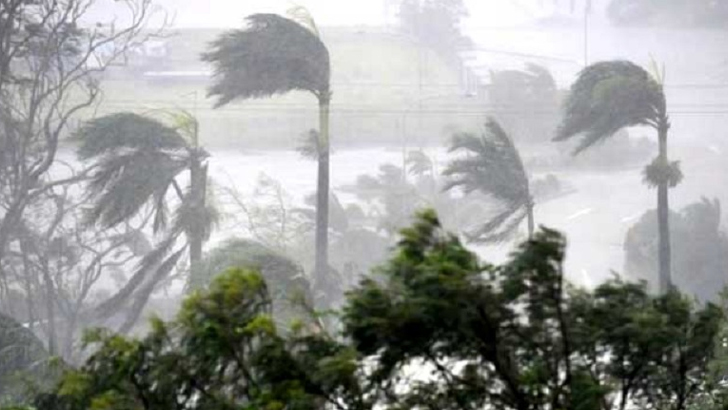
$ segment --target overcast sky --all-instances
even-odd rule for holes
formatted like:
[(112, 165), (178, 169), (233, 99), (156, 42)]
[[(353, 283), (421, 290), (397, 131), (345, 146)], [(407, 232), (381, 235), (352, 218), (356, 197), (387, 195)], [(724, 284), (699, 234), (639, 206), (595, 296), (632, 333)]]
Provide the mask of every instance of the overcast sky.
[[(175, 14), (175, 27), (238, 27), (246, 15), (261, 12), (270, 12), (283, 13), (292, 5), (299, 4), (308, 8), (320, 25), (384, 25), (387, 21), (387, 3), (394, 4), (395, 0), (299, 0), (295, 2), (284, 0), (161, 0), (157, 2), (170, 12)], [(488, 26), (510, 26), (522, 24), (530, 20), (535, 16), (549, 12), (552, 0), (466, 0), (471, 17), (467, 25)]]

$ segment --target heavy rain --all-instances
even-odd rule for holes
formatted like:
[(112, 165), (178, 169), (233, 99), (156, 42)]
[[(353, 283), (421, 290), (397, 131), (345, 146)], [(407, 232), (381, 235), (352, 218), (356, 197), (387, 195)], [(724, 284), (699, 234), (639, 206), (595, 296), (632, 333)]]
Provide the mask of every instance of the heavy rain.
[(0, 0), (0, 409), (74, 410), (295, 409), (719, 410), (728, 407), (728, 233), (722, 205), (728, 202), (728, 52), (728, 0)]

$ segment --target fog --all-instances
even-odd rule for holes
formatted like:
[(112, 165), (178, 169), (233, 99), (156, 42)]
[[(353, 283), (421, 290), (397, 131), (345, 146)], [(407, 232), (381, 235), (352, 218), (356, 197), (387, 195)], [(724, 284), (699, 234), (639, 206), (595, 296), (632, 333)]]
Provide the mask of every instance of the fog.
[[(567, 242), (563, 271), (568, 283), (590, 290), (614, 278), (645, 282), (650, 294), (661, 294), (670, 283), (698, 304), (717, 300), (728, 279), (728, 240), (722, 204), (728, 203), (728, 144), (723, 135), (728, 124), (728, 12), (722, 2), (648, 2), (636, 0), (301, 0), (297, 2), (270, 0), (90, 0), (65, 2), (0, 0), (0, 320), (0, 406), (17, 391), (3, 390), (3, 319), (21, 326), (41, 352), (77, 366), (90, 356), (82, 346), (83, 331), (100, 326), (121, 334), (141, 336), (150, 331), (149, 317), (171, 320), (194, 290), (204, 290), (223, 272), (235, 266), (259, 271), (269, 285), (274, 320), (280, 325), (301, 311), (289, 301), (298, 290), (314, 310), (340, 310), (359, 281), (391, 266), (403, 229), (415, 222), (418, 211), (434, 209), (444, 230), (454, 235), (485, 264), (506, 264), (517, 247), (547, 227), (563, 234)], [(340, 329), (337, 318), (324, 320), (321, 328)]]

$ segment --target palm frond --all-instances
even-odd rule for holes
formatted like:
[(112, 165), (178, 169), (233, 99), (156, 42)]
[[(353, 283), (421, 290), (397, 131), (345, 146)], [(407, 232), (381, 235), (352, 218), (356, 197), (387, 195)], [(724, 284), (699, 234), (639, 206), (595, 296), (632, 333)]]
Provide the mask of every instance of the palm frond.
[(330, 64), (328, 50), (320, 39), (308, 29), (295, 21), (273, 14), (255, 14), (247, 18), (248, 26), (240, 30), (233, 30), (224, 34), (211, 44), (211, 50), (202, 56), (202, 60), (213, 64), (214, 72), (213, 84), (208, 91), (208, 95), (217, 97), (216, 106), (219, 107), (239, 98), (243, 99), (266, 97), (295, 90), (308, 91), (317, 95), (328, 94), (330, 78)]
[(171, 274), (186, 250), (186, 247), (182, 247), (161, 262), (152, 276), (136, 293), (132, 304), (128, 312), (124, 321), (119, 330), (120, 333), (125, 333), (129, 331), (138, 320), (144, 307), (152, 294), (159, 284)]
[(519, 226), (527, 216), (527, 209), (523, 206), (507, 206), (505, 209), (498, 213), (483, 224), (472, 230), (465, 233), (466, 238), (470, 241), (476, 243), (500, 243), (512, 238)]
[(303, 6), (299, 5), (295, 5), (287, 10), (287, 15), (293, 20), (303, 26), (307, 28), (318, 37), (320, 37), (320, 33), (313, 17), (308, 10), (308, 9)]
[(680, 168), (680, 161), (666, 161), (659, 156), (647, 165), (643, 171), (643, 182), (651, 188), (656, 188), (664, 183), (669, 187), (672, 188), (676, 187), (683, 179), (683, 174)]
[(564, 106), (564, 117), (554, 141), (563, 141), (579, 135), (584, 136), (574, 152), (577, 153), (611, 136), (624, 127), (643, 125), (655, 126), (665, 106), (665, 97), (661, 86), (642, 68), (628, 61), (608, 61), (594, 64), (584, 69), (572, 87)]
[(178, 132), (189, 143), (194, 146), (198, 145), (196, 140), (199, 124), (197, 118), (192, 114), (186, 110), (182, 109), (178, 109), (173, 111), (168, 111), (167, 114), (170, 117), (172, 128)]
[(426, 155), (423, 151), (419, 150), (415, 151), (410, 151), (406, 159), (406, 163), (408, 170), (408, 172), (414, 175), (423, 175), (429, 172), (433, 172), (433, 163), (431, 158)]
[(105, 320), (119, 312), (128, 302), (133, 296), (153, 274), (154, 270), (161, 265), (170, 253), (179, 239), (182, 231), (178, 229), (172, 229), (165, 238), (156, 245), (153, 250), (145, 255), (138, 264), (133, 274), (124, 286), (116, 293), (94, 309), (94, 320), (101, 321)]
[(188, 144), (175, 130), (155, 120), (134, 113), (116, 113), (88, 121), (73, 135), (73, 140), (78, 142), (77, 155), (84, 160), (100, 156), (123, 149), (135, 149), (143, 151), (175, 150), (187, 148)]
[(451, 161), (443, 173), (447, 178), (444, 189), (449, 190), (459, 186), (466, 193), (477, 191), (508, 203), (519, 202), (524, 202), (528, 195), (528, 177), (517, 150), (508, 136), (493, 118), (487, 121), (485, 134), (480, 137), (470, 134), (461, 133), (454, 135), (450, 152), (464, 151), (466, 155)]
[[(88, 186), (93, 202), (87, 214), (87, 223), (98, 223), (106, 227), (112, 227), (136, 215), (152, 198), (157, 212), (164, 212), (163, 203), (163, 196), (167, 191), (174, 178), (187, 167), (186, 161), (170, 157), (166, 152), (136, 150), (125, 154), (113, 155), (108, 155), (98, 161), (99, 167), (92, 176)], [(158, 229), (164, 225), (161, 220), (162, 215), (156, 215)]]
[(311, 129), (301, 137), (299, 145), (296, 149), (303, 158), (311, 160), (318, 160), (320, 151), (319, 146), (319, 134), (317, 130)]
[(96, 159), (96, 166), (87, 187), (93, 203), (87, 214), (89, 223), (99, 223), (106, 227), (112, 227), (136, 215), (144, 205), (151, 202), (155, 210), (154, 221), (155, 232), (166, 226), (166, 207), (164, 197), (175, 177), (187, 167), (190, 145), (176, 130), (167, 126), (156, 120), (135, 114), (122, 113), (109, 115), (87, 122), (75, 136), (80, 143), (77, 152), (82, 159)]
[(455, 134), (449, 152), (463, 152), (467, 155), (451, 160), (443, 174), (447, 179), (444, 189), (460, 188), (466, 193), (478, 192), (493, 198), (501, 206), (501, 211), (476, 229), (466, 234), (470, 240), (477, 242), (499, 242), (507, 239), (527, 215), (527, 207), (531, 202), (528, 175), (516, 147), (501, 126), (494, 119), (489, 118), (486, 124), (485, 133), (480, 137), (470, 134)]

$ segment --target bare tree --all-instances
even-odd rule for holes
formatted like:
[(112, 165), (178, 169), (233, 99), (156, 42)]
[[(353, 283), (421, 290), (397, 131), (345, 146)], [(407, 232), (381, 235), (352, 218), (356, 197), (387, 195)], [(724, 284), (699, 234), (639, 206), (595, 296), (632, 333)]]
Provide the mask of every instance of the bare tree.
[[(86, 223), (85, 196), (79, 195), (82, 182), (75, 184), (61, 184), (48, 189), (25, 210), (25, 215), (16, 229), (16, 239), (6, 252), (5, 261), (5, 274), (9, 292), (14, 297), (0, 298), (0, 310), (7, 312), (23, 322), (46, 342), (48, 351), (70, 360), (78, 353), (77, 344), (83, 327), (95, 322), (95, 313), (99, 305), (110, 299), (110, 287), (121, 287), (129, 281), (123, 273), (131, 264), (151, 251), (151, 244), (143, 233), (148, 217), (110, 229), (90, 229)], [(71, 174), (80, 179), (85, 172)]]
[(150, 37), (156, 35), (145, 30), (152, 11), (151, 0), (120, 0), (115, 2), (115, 11), (123, 9), (127, 16), (119, 16), (117, 21), (126, 21), (122, 28), (115, 21), (106, 22), (90, 22), (93, 8), (103, 7), (94, 0), (0, 0), (0, 298), (9, 291), (7, 254), (11, 249), (20, 250), (25, 213), (32, 204), (43, 199), (55, 187), (72, 181), (63, 179), (53, 180), (50, 171), (56, 158), (60, 141), (73, 124), (74, 117), (97, 102), (100, 94), (99, 82), (104, 71), (114, 63), (124, 58), (129, 51), (141, 45)]

